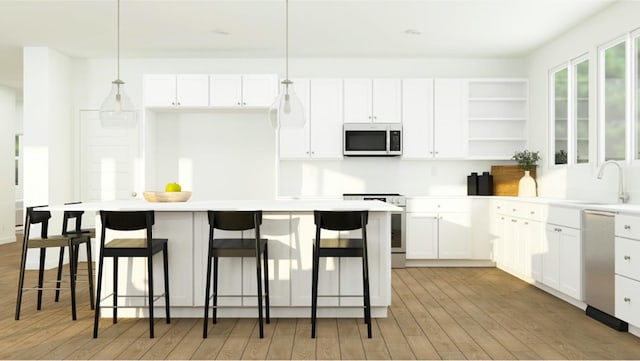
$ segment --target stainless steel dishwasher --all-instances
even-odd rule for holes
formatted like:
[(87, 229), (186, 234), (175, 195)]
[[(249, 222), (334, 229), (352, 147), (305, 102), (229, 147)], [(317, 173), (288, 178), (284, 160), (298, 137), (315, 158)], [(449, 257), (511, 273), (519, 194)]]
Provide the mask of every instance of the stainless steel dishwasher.
[(615, 213), (593, 210), (583, 210), (583, 251), (583, 292), (584, 300), (587, 305), (586, 314), (591, 317), (619, 331), (628, 331), (628, 323), (614, 317), (615, 313), (615, 276), (614, 251), (615, 229)]

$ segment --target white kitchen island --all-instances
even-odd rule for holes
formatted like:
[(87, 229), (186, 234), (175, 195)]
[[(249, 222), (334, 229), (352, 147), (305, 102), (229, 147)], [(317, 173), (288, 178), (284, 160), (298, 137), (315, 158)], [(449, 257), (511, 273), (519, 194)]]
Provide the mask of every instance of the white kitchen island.
[[(390, 212), (401, 210), (396, 206), (378, 201), (308, 200), (284, 200), (192, 201), (181, 203), (152, 203), (140, 200), (87, 203), (48, 207), (50, 211), (79, 210), (94, 212), (101, 210), (155, 210), (154, 237), (168, 238), (171, 312), (173, 317), (202, 317), (204, 303), (208, 237), (207, 210), (263, 210), (261, 237), (269, 239), (269, 279), (271, 311), (272, 317), (310, 317), (311, 292), (312, 244), (315, 233), (313, 210), (369, 210), (369, 222), (367, 227), (372, 317), (386, 317), (391, 298), (390, 238), (391, 233)], [(319, 280), (318, 317), (362, 317), (362, 291), (361, 262), (358, 258), (322, 259)], [(221, 258), (219, 265), (219, 317), (257, 317), (255, 266), (255, 258)], [(121, 259), (119, 265), (119, 294), (145, 295), (146, 290), (146, 259)], [(110, 294), (112, 286), (112, 262), (106, 258), (102, 295)], [(163, 290), (162, 263), (159, 257), (154, 263), (154, 288), (158, 294)], [(146, 317), (145, 307), (118, 310), (120, 315), (127, 317)], [(147, 298), (122, 299), (118, 303), (132, 306), (143, 306)], [(157, 301), (155, 311), (159, 318), (164, 314), (163, 302)], [(100, 220), (96, 219), (96, 241), (100, 239)], [(103, 316), (109, 317), (111, 309), (103, 309)], [(106, 237), (113, 238), (117, 232), (109, 231)], [(216, 237), (223, 236), (223, 231), (216, 230)], [(111, 304), (112, 300), (107, 298), (103, 303)], [(331, 234), (323, 229), (323, 237)]]

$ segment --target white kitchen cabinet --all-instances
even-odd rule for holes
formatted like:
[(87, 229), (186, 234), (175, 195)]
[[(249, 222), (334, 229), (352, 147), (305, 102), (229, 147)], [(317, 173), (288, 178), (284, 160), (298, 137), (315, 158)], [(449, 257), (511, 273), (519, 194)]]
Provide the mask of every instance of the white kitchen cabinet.
[(210, 97), (209, 102), (212, 107), (269, 107), (273, 102), (277, 95), (278, 85), (277, 76), (274, 74), (262, 74), (240, 75), (235, 74), (221, 75), (217, 74), (209, 76), (210, 86)]
[(308, 112), (307, 121), (304, 128), (280, 128), (279, 133), (280, 159), (306, 159), (310, 158), (323, 159), (342, 159), (342, 81), (338, 79), (293, 79), (295, 90)]
[(465, 94), (465, 82), (461, 79), (436, 79), (434, 85), (434, 156), (437, 158), (463, 158), (467, 157), (467, 128), (464, 116), (465, 112), (464, 100)]
[[(580, 230), (578, 229), (560, 225), (547, 223), (546, 230), (546, 235), (544, 247), (546, 252), (542, 255), (542, 282), (546, 285), (562, 292), (576, 299), (582, 299), (582, 251)], [(579, 213), (579, 210), (573, 210)]]
[(640, 327), (640, 219), (637, 215), (625, 214), (616, 214), (615, 219), (615, 315), (619, 319), (623, 320), (636, 327)]
[(467, 96), (465, 100), (467, 112), (465, 116), (468, 127), (468, 157), (474, 159), (511, 159), (514, 149), (522, 149), (527, 146), (526, 131), (528, 104), (528, 84), (526, 79), (468, 79), (467, 84)]
[(433, 112), (434, 92), (434, 85), (433, 79), (402, 79), (402, 116), (403, 138), (403, 159), (428, 159), (434, 157), (434, 116)]
[(364, 122), (399, 123), (402, 121), (402, 92), (400, 79), (344, 79), (344, 123)]
[(470, 206), (469, 199), (461, 198), (450, 199), (440, 198), (407, 199), (406, 226), (407, 235), (406, 239), (407, 259), (473, 259), (471, 240)]
[(209, 80), (208, 75), (194, 74), (171, 75), (164, 74), (152, 75), (145, 75), (144, 80), (144, 107), (207, 107), (209, 104)]
[(406, 259), (438, 259), (438, 213), (412, 213), (406, 213)]

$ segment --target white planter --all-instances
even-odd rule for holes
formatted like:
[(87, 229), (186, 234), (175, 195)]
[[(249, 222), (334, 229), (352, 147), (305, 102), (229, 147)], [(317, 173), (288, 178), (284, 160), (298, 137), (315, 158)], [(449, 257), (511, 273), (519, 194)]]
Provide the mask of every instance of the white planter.
[(534, 178), (530, 176), (530, 171), (525, 170), (524, 175), (519, 182), (518, 192), (518, 196), (523, 197), (537, 197), (537, 186)]

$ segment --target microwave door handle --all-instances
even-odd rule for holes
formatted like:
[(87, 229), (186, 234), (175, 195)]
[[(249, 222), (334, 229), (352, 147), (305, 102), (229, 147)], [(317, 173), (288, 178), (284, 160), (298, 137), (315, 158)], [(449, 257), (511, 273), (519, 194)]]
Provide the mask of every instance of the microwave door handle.
[(386, 149), (385, 153), (388, 154), (390, 153), (390, 144), (391, 132), (388, 128), (386, 131)]

